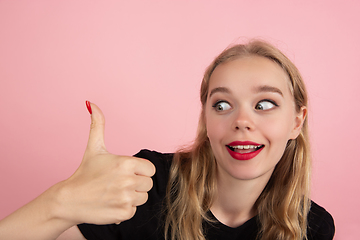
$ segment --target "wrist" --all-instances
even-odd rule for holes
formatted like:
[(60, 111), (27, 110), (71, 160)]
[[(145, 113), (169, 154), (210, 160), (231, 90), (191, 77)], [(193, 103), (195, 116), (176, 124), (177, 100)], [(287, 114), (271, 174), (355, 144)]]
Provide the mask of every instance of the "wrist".
[(65, 227), (70, 227), (79, 224), (80, 222), (76, 220), (76, 216), (74, 211), (75, 210), (71, 208), (72, 204), (73, 206), (71, 197), (72, 195), (67, 185), (65, 180), (54, 185), (47, 190), (46, 197), (46, 201), (50, 204), (47, 204), (48, 210), (47, 212), (49, 213), (48, 217), (51, 221), (55, 221), (64, 226)]

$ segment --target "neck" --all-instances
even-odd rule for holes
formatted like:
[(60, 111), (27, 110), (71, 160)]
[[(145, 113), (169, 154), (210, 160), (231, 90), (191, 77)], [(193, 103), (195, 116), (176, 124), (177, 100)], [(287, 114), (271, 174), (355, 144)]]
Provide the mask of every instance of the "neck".
[(269, 179), (268, 177), (249, 180), (241, 180), (230, 178), (222, 177), (220, 173), (218, 173), (217, 180), (217, 195), (210, 209), (215, 217), (221, 222), (226, 225), (230, 227), (237, 227), (243, 224), (257, 214), (255, 203), (258, 198), (265, 187)]

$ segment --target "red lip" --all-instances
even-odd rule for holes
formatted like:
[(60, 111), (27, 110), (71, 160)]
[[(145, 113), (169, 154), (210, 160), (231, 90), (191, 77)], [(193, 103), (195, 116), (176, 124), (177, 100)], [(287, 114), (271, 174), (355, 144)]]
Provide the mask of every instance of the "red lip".
[[(239, 160), (249, 160), (253, 158), (259, 154), (262, 151), (263, 147), (255, 151), (247, 153), (240, 153), (233, 151), (228, 147), (227, 148), (227, 149), (229, 153), (234, 159)], [(251, 145), (260, 146), (261, 144), (249, 141), (235, 141), (230, 143), (226, 146), (230, 146), (243, 145)]]
[(245, 145), (253, 145), (257, 146), (262, 144), (260, 144), (250, 141), (235, 141), (230, 143), (229, 142), (228, 146)]

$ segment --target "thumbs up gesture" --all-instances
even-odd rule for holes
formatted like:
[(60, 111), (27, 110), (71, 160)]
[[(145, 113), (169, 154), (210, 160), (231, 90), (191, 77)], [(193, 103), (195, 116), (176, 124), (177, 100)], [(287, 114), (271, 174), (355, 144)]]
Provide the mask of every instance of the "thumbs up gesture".
[(66, 217), (76, 224), (83, 223), (104, 224), (119, 223), (129, 219), (135, 214), (137, 206), (144, 204), (147, 200), (148, 196), (147, 192), (151, 189), (153, 184), (151, 178), (155, 173), (155, 167), (150, 161), (143, 159), (132, 157), (115, 155), (108, 152), (105, 146), (104, 137), (105, 118), (100, 109), (94, 104), (87, 102), (88, 109), (91, 114), (91, 125), (89, 138), (86, 150), (84, 154), (83, 159), (79, 167), (73, 175), (62, 183), (62, 204), (66, 206)]

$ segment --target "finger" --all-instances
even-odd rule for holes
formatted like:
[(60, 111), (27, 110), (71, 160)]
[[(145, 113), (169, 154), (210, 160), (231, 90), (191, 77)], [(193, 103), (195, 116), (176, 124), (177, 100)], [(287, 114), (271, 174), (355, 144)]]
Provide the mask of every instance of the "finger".
[(136, 194), (136, 198), (134, 200), (133, 205), (134, 207), (142, 205), (146, 203), (148, 199), (148, 195), (145, 191), (145, 193), (139, 192), (137, 193)]
[(151, 178), (149, 177), (142, 176), (138, 175), (137, 177), (136, 175), (137, 181), (137, 185), (135, 187), (135, 191), (138, 192), (146, 192), (150, 191), (153, 186), (153, 182)]
[(134, 159), (138, 161), (138, 164), (136, 164), (136, 168), (134, 170), (136, 175), (140, 175), (150, 177), (154, 175), (156, 171), (156, 169), (153, 163), (152, 164), (149, 160), (140, 158), (135, 158), (134, 156)]
[(86, 100), (86, 104), (91, 115), (91, 123), (89, 137), (87, 147), (87, 151), (96, 151), (94, 152), (102, 151), (106, 150), (104, 139), (105, 123), (105, 118), (102, 112), (98, 106)]

